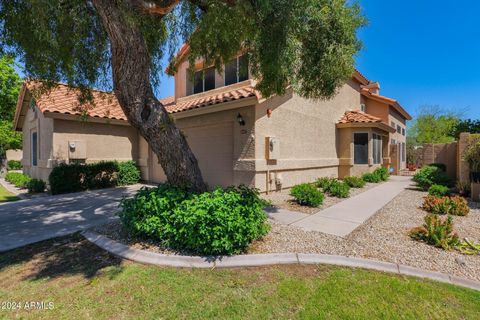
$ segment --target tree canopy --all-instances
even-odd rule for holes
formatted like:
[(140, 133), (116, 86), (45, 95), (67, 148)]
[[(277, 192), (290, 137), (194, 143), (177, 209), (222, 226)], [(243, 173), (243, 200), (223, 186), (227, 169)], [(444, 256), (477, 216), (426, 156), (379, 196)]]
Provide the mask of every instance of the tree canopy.
[[(245, 50), (249, 55), (252, 73), (259, 81), (257, 88), (265, 96), (283, 93), (289, 84), (301, 95), (312, 98), (327, 98), (333, 96), (338, 88), (351, 76), (354, 66), (354, 58), (362, 46), (355, 34), (365, 23), (358, 4), (348, 5), (346, 0), (241, 0), (235, 1), (201, 0), (179, 1), (147, 1), (124, 0), (115, 2), (120, 3), (129, 22), (139, 27), (147, 44), (151, 60), (151, 78), (156, 85), (163, 68), (161, 61), (165, 55), (174, 60), (176, 49), (186, 38), (191, 48), (190, 59), (203, 58), (207, 64), (213, 64), (219, 69), (240, 50)], [(78, 87), (111, 87), (111, 44), (93, 1), (83, 0), (0, 0), (0, 42), (3, 50), (15, 53), (25, 63), (25, 71), (28, 76), (51, 81), (65, 81)], [(153, 6), (169, 3), (176, 3), (174, 9), (164, 15), (152, 14), (141, 8), (141, 2)]]
[(423, 106), (416, 117), (409, 131), (409, 136), (413, 138), (409, 142), (420, 143), (448, 143), (454, 141), (455, 137), (453, 135), (454, 130), (460, 122), (460, 115), (454, 112), (445, 110), (437, 106)]
[(11, 149), (20, 149), (22, 146), (21, 134), (13, 131), (12, 124), (19, 91), (21, 84), (21, 79), (15, 70), (13, 57), (3, 56), (0, 59), (0, 157), (4, 155), (6, 150)]
[(466, 132), (466, 133), (479, 134), (480, 132), (480, 119), (463, 119), (458, 122), (458, 123), (453, 129), (451, 133), (451, 135), (457, 139), (459, 138), (460, 134)]

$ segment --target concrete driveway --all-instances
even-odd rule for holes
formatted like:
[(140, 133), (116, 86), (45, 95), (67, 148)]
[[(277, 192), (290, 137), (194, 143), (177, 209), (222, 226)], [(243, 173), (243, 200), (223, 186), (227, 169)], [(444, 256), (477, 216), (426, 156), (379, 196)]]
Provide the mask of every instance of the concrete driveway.
[(117, 219), (116, 214), (119, 210), (118, 205), (123, 196), (133, 195), (142, 185), (124, 187), (52, 196), (1, 204), (0, 205), (0, 252), (12, 249), (43, 240), (68, 234)]

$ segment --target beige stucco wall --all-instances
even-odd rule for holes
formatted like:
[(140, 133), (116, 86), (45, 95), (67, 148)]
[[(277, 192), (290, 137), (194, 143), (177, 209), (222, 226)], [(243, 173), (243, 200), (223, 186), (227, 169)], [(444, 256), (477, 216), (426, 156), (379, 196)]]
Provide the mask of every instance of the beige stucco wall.
[[(22, 129), (23, 137), (23, 157), (22, 164), (24, 173), (32, 177), (46, 181), (51, 170), (51, 161), (52, 149), (53, 127), (53, 119), (47, 118), (35, 107), (34, 109), (30, 108), (28, 109)], [(33, 132), (37, 132), (37, 166), (32, 166), (32, 143), (31, 138)]]
[(10, 149), (11, 150), (6, 150), (6, 157), (7, 161), (13, 160), (17, 161), (21, 161), (23, 158), (23, 152), (22, 150), (18, 150)]

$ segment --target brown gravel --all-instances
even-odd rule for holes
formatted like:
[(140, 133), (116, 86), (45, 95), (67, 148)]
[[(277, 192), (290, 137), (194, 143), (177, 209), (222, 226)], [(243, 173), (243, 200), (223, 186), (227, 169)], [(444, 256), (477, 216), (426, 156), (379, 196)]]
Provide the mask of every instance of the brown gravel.
[[(456, 251), (445, 251), (412, 239), (407, 235), (410, 229), (423, 224), (423, 219), (426, 213), (419, 208), (426, 193), (414, 190), (405, 190), (366, 222), (345, 238), (329, 235), (323, 233), (306, 231), (292, 226), (282, 225), (270, 220), (272, 228), (269, 234), (261, 240), (254, 242), (247, 253), (315, 253), (351, 256), (403, 264), (428, 270), (447, 273), (480, 281), (480, 255), (472, 256), (464, 255)], [(154, 242), (131, 238), (122, 228), (119, 222), (95, 228), (95, 231), (135, 248), (170, 254), (186, 254), (171, 251)], [(469, 215), (465, 217), (454, 217), (454, 227), (461, 237), (480, 242), (480, 204), (470, 203), (472, 209)]]
[[(316, 208), (305, 206), (299, 205), (290, 194), (290, 190), (283, 190), (281, 191), (268, 194), (270, 195), (262, 194), (262, 198), (271, 202), (274, 208), (278, 208), (287, 209), (285, 210), (300, 212), (308, 214), (314, 214), (318, 212), (336, 204), (347, 199), (332, 197), (326, 194), (322, 206)], [(364, 187), (359, 189), (355, 188), (350, 188), (350, 198), (364, 192), (372, 188), (380, 185), (381, 184), (367, 183)]]

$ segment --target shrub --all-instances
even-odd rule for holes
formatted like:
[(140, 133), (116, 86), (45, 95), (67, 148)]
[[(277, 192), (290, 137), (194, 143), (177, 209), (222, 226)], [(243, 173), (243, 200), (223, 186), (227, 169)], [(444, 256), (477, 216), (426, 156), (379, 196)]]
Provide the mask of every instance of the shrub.
[(119, 163), (115, 161), (104, 161), (91, 164), (80, 164), (76, 163), (68, 164), (61, 164), (55, 167), (50, 174), (49, 179), (50, 187), (52, 194), (58, 194), (81, 191), (89, 189), (93, 189), (113, 187), (119, 185), (125, 185), (138, 182), (140, 174), (133, 161)]
[(458, 181), (457, 181), (455, 186), (457, 190), (461, 196), (467, 197), (470, 195), (471, 191), (471, 184), (466, 182)]
[(46, 188), (46, 184), (43, 180), (35, 179), (31, 179), (27, 184), (26, 186), (28, 190), (29, 193), (39, 193), (44, 192)]
[(352, 176), (353, 177), (346, 177), (342, 180), (352, 188), (362, 188), (365, 186), (366, 182), (361, 178)]
[(445, 164), (441, 163), (432, 163), (427, 166), (430, 166), (435, 167), (444, 172), (448, 171), (447, 170), (447, 168)]
[(428, 194), (432, 196), (440, 197), (449, 196), (450, 194), (450, 190), (448, 187), (440, 185), (434, 184), (428, 190)]
[(301, 205), (304, 205), (314, 207), (319, 207), (323, 202), (324, 198), (324, 194), (320, 191), (313, 185), (309, 184), (300, 184), (293, 187), (290, 192), (290, 195), (294, 197), (296, 202), (297, 202)]
[(348, 198), (350, 194), (350, 188), (348, 184), (344, 182), (338, 181), (334, 181), (330, 186), (328, 191), (330, 195), (339, 198)]
[(143, 188), (132, 198), (122, 200), (120, 217), (125, 227), (135, 235), (146, 236), (162, 241), (167, 247), (193, 252), (204, 255), (231, 255), (245, 250), (251, 242), (263, 236), (268, 232), (267, 215), (263, 210), (267, 204), (260, 198), (257, 190), (244, 187), (220, 189), (200, 194), (192, 194), (183, 189), (171, 186), (167, 184), (163, 184), (151, 189)]
[(137, 166), (136, 165), (135, 161), (125, 161), (127, 162), (122, 162), (118, 164), (118, 185), (130, 185), (135, 184), (139, 182), (141, 178), (140, 172)]
[(452, 181), (446, 174), (446, 173), (441, 170), (437, 167), (429, 166), (425, 166), (418, 172), (414, 175), (413, 179), (417, 184), (421, 188), (424, 190), (428, 190), (432, 185), (437, 184), (447, 186), (451, 185)]
[(5, 180), (13, 184), (18, 188), (26, 188), (28, 183), (30, 179), (28, 176), (21, 173), (15, 172), (7, 172), (7, 174), (5, 176)]
[(362, 179), (366, 182), (373, 183), (378, 183), (382, 180), (381, 179), (377, 174), (371, 173), (366, 173), (362, 175)]
[(332, 183), (333, 183), (338, 180), (335, 178), (327, 177), (323, 177), (316, 180), (315, 185), (319, 188), (323, 189), (324, 192), (328, 192), (329, 189)]
[(480, 135), (474, 135), (468, 145), (463, 154), (463, 159), (467, 162), (468, 162), (470, 170), (473, 172), (479, 172), (480, 170)]
[(438, 198), (438, 197), (430, 195), (424, 198), (424, 202), (422, 206), (423, 209), (434, 214), (443, 215), (447, 215), (466, 216), (470, 210), (467, 201), (463, 198), (458, 196), (452, 197), (446, 197)]
[(375, 169), (373, 173), (375, 175), (377, 175), (380, 181), (386, 181), (388, 180), (390, 175), (387, 168), (383, 167), (378, 167), (380, 168)]
[(436, 215), (432, 214), (428, 214), (424, 220), (425, 222), (423, 226), (415, 228), (410, 231), (410, 235), (413, 239), (423, 241), (427, 243), (446, 250), (449, 250), (456, 247), (460, 242), (457, 234), (453, 232), (453, 220), (451, 216), (448, 216), (445, 220)]
[(21, 161), (15, 160), (9, 160), (7, 163), (7, 170), (21, 170), (22, 168), (22, 166)]

